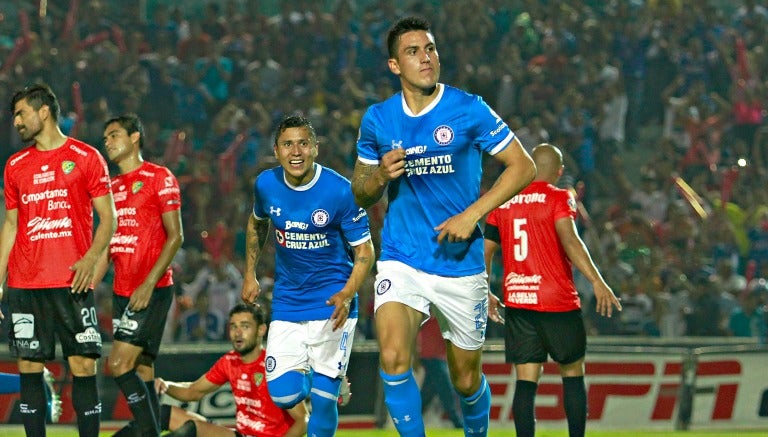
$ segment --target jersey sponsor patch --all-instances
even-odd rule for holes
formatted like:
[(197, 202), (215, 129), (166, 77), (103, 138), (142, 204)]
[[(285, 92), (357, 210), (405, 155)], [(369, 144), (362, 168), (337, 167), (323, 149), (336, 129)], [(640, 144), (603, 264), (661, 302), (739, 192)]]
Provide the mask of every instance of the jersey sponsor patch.
[(27, 313), (12, 313), (12, 320), (15, 338), (20, 339), (29, 339), (34, 337), (34, 315)]
[(101, 344), (101, 335), (96, 329), (92, 327), (88, 327), (82, 332), (75, 334), (75, 340), (79, 343), (95, 343), (100, 346)]

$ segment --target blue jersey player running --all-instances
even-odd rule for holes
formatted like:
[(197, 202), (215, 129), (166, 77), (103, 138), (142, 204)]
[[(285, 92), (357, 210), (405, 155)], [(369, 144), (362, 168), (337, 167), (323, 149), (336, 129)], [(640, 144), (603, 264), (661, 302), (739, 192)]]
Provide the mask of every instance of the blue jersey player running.
[(260, 293), (260, 286), (254, 272), (271, 224), (274, 228), (275, 248), (275, 279), (267, 344), (266, 372), (270, 397), (278, 406), (288, 409), (301, 402), (309, 395), (312, 409), (307, 429), (308, 436), (334, 436), (338, 423), (337, 399), (349, 359), (358, 315), (357, 291), (369, 273), (375, 259), (366, 211), (355, 204), (349, 181), (334, 171), (315, 163), (318, 152), (318, 143), (314, 129), (306, 118), (292, 115), (281, 122), (275, 136), (274, 153), (281, 166), (262, 172), (256, 179), (254, 193), (254, 207), (247, 226), (246, 271), (241, 297), (252, 304)]
[[(483, 239), (478, 223), (481, 218), (525, 187), (536, 176), (533, 161), (502, 119), (481, 98), (439, 82), (440, 64), (434, 38), (427, 20), (408, 16), (394, 24), (387, 36), (389, 70), (400, 78), (402, 92), (369, 108), (362, 119), (352, 186), (358, 204), (367, 208), (379, 200), (387, 188), (388, 207), (385, 219), (375, 286), (375, 323), (380, 352), (380, 374), (383, 379), (385, 402), (397, 430), (403, 436), (421, 436), (425, 434), (421, 411), (419, 391), (411, 369), (413, 345), (418, 331), (433, 307), (448, 347), (447, 357), (452, 382), (460, 397), (466, 435), (485, 436), (488, 428), (491, 393), (481, 369), (481, 354), (488, 314), (488, 290), (483, 257)], [(482, 153), (490, 154), (505, 166), (496, 183), (481, 196)], [(491, 314), (492, 318), (501, 320), (498, 314)]]

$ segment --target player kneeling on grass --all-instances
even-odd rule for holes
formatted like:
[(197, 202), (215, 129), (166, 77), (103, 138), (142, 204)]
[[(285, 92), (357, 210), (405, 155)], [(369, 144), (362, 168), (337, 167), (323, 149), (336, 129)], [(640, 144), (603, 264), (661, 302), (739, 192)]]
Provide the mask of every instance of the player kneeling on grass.
[(265, 374), (265, 361), (266, 353), (262, 345), (267, 327), (264, 316), (259, 307), (240, 303), (230, 310), (228, 332), (234, 349), (220, 358), (209, 371), (194, 382), (176, 382), (166, 381), (161, 378), (156, 378), (156, 389), (159, 394), (165, 394), (181, 401), (198, 401), (205, 395), (214, 391), (226, 383), (230, 383), (236, 406), (236, 430), (217, 425), (201, 420), (190, 420), (168, 435), (185, 437), (196, 436), (214, 437), (225, 436), (291, 437), (305, 435), (307, 428), (308, 413), (303, 401), (287, 410), (281, 409), (270, 399)]

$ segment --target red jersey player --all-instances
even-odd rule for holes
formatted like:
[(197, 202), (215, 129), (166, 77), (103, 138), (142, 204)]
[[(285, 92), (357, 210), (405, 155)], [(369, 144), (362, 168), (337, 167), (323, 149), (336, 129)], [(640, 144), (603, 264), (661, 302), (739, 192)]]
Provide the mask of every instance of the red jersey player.
[[(104, 125), (104, 145), (107, 156), (121, 171), (112, 181), (113, 193), (118, 220), (118, 226), (112, 238), (108, 254), (114, 265), (113, 322), (114, 342), (110, 353), (109, 364), (115, 381), (127, 400), (135, 420), (117, 435), (129, 434), (160, 435), (160, 407), (154, 388), (154, 361), (157, 357), (169, 309), (173, 300), (171, 262), (183, 242), (180, 190), (176, 179), (169, 169), (144, 160), (141, 153), (145, 136), (143, 124), (136, 114), (125, 114), (107, 120)], [(108, 258), (105, 252), (97, 265), (94, 282), (100, 281), (106, 271)]]
[[(485, 232), (485, 255), (486, 265), (489, 274), (494, 254), (501, 244), (504, 269), (504, 298), (506, 325), (506, 360), (515, 364), (517, 380), (513, 402), (513, 411), (517, 436), (533, 436), (535, 432), (534, 401), (542, 366), (549, 354), (559, 365), (564, 387), (564, 401), (570, 436), (583, 436), (586, 423), (586, 391), (584, 383), (584, 358), (586, 350), (586, 336), (579, 297), (573, 281), (572, 262), (593, 285), (598, 312), (610, 317), (614, 306), (621, 311), (620, 303), (595, 266), (575, 227), (576, 203), (571, 192), (554, 186), (564, 171), (562, 154), (557, 147), (547, 144), (542, 144), (533, 149), (532, 156), (537, 168), (537, 175), (533, 182), (521, 192), (488, 215)], [(500, 322), (497, 298), (489, 293), (489, 317)]]
[(193, 420), (188, 421), (169, 436), (238, 436), (275, 437), (282, 436), (291, 437), (305, 435), (307, 427), (308, 413), (303, 401), (288, 410), (283, 410), (273, 403), (268, 393), (265, 364), (266, 351), (262, 348), (262, 340), (267, 328), (263, 314), (258, 307), (241, 303), (235, 306), (229, 313), (229, 335), (234, 349), (220, 358), (207, 373), (193, 383), (181, 383), (166, 381), (160, 378), (155, 379), (158, 393), (163, 393), (182, 401), (196, 401), (229, 381), (236, 404), (236, 432), (227, 428), (209, 423)]
[[(21, 406), (20, 411), (27, 435), (45, 435), (46, 403), (43, 372), (45, 362), (55, 358), (56, 337), (73, 374), (72, 397), (81, 436), (98, 435), (101, 407), (95, 374), (102, 347), (92, 285), (96, 260), (105, 250), (115, 229), (115, 213), (107, 164), (96, 148), (63, 134), (58, 125), (60, 110), (58, 99), (48, 85), (36, 84), (15, 92), (11, 102), (13, 123), (23, 142), (31, 144), (9, 157), (4, 170), (6, 218), (0, 234), (0, 284), (7, 278), (8, 292), (7, 301), (13, 328), (9, 332), (10, 351), (17, 359), (20, 376)], [(93, 210), (98, 214), (99, 223), (94, 231)]]

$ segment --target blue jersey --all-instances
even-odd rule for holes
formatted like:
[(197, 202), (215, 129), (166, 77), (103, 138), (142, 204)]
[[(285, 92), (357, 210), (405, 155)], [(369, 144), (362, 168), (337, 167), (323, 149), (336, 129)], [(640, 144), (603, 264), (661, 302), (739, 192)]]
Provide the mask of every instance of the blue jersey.
[(388, 208), (382, 232), (380, 260), (396, 260), (428, 273), (444, 276), (464, 276), (484, 272), (483, 241), (479, 225), (468, 241), (437, 244), (438, 232), (433, 229), (450, 217), (462, 212), (479, 197), (482, 172), (482, 153), (486, 152), (493, 155), (506, 148), (515, 137), (505, 122), (478, 96), (441, 84), (437, 98), (420, 115), (414, 115), (407, 106), (401, 93), (370, 107), (364, 115), (357, 144), (358, 158), (362, 164), (377, 165), (383, 155), (394, 148), (404, 148), (406, 152), (405, 175), (388, 183)]
[[(329, 319), (335, 307), (326, 304), (327, 299), (342, 289), (351, 274), (353, 263), (353, 251), (351, 247), (364, 243), (371, 238), (366, 211), (355, 204), (349, 181), (334, 171), (315, 163), (315, 175), (310, 183), (297, 187), (292, 186), (285, 181), (282, 166), (263, 171), (255, 180), (255, 200), (253, 212), (257, 219), (270, 219), (274, 227), (275, 245), (275, 281), (271, 307), (273, 320), (300, 321)], [(350, 318), (358, 317), (357, 295), (350, 306)]]

